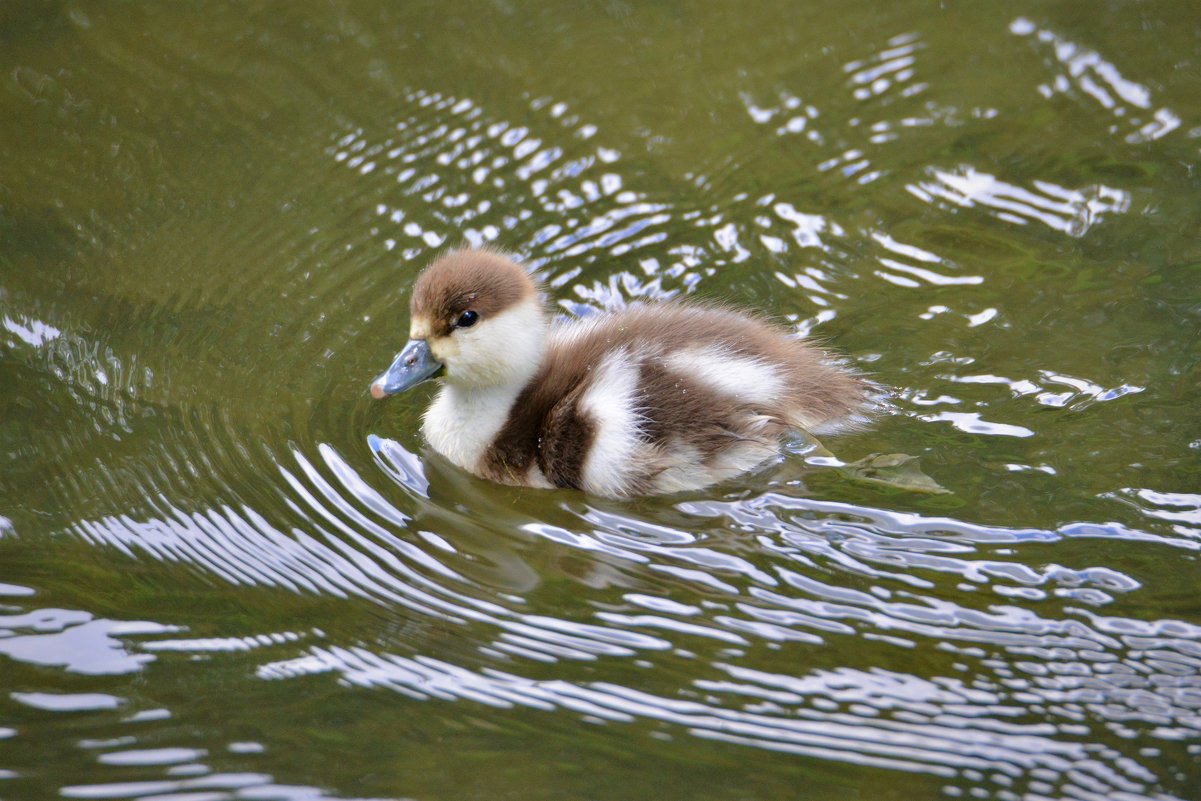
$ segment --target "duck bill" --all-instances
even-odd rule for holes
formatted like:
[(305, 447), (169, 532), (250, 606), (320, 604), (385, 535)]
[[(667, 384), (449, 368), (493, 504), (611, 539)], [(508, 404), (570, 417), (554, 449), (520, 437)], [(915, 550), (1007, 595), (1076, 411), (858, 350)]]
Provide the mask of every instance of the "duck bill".
[(426, 341), (422, 340), (411, 340), (395, 358), (387, 370), (374, 379), (369, 390), (373, 398), (378, 399), (405, 391), (419, 383), (435, 376), (442, 370), (443, 364), (434, 358)]

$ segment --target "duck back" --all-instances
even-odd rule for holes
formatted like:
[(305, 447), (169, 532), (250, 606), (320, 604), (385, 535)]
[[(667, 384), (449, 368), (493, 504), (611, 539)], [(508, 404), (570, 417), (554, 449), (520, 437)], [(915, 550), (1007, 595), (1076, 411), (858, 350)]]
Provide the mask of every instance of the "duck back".
[(697, 489), (750, 470), (778, 454), (781, 434), (795, 427), (817, 432), (853, 425), (865, 407), (867, 384), (834, 363), (824, 351), (757, 317), (719, 307), (679, 303), (632, 308), (555, 326), (548, 335), (546, 353), (533, 378), (522, 389), (497, 435), (484, 454), (478, 473), (508, 483), (570, 487), (613, 497)]

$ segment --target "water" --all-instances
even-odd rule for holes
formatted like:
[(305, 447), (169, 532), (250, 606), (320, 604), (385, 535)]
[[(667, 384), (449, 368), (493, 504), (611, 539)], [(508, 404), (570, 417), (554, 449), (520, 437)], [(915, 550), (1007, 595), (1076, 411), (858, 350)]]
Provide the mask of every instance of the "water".
[[(1201, 337), (1200, 18), (1192, 4), (1013, 4), (935, 9), (926, 4), (612, 4), (296, 4), (229, 8), (165, 4), (6, 6), (0, 16), (0, 791), (3, 799), (698, 798), (1195, 798), (1201, 774), (1201, 614), (1196, 595), (1201, 527)], [(462, 474), (425, 448), (416, 429), (427, 392), (375, 405), (365, 387), (403, 340), (414, 273), (442, 248), (465, 241), (501, 245), (534, 265), (563, 315), (689, 293), (761, 309), (827, 342), (893, 392), (894, 410), (869, 430), (825, 443), (845, 460), (880, 451), (914, 454), (951, 495), (923, 496), (857, 483), (794, 454), (759, 474), (692, 496), (623, 502), (489, 485)]]

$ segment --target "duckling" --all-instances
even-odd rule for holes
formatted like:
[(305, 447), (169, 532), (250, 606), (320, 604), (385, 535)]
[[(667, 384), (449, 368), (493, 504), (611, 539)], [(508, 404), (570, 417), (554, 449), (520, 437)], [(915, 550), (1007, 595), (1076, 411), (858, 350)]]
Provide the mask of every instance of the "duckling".
[(411, 298), (410, 341), (369, 389), (378, 400), (432, 378), (442, 378), (441, 388), (423, 418), (423, 433), (433, 448), (456, 465), (480, 477), (512, 485), (569, 488), (614, 498), (696, 490), (749, 471), (780, 454), (781, 435), (794, 428), (821, 434), (862, 423), (868, 407), (868, 382), (832, 362), (826, 352), (759, 318), (722, 307), (679, 301), (636, 306), (575, 321), (552, 324), (534, 280), (518, 264), (496, 251), (464, 249), (441, 255), (418, 276)]

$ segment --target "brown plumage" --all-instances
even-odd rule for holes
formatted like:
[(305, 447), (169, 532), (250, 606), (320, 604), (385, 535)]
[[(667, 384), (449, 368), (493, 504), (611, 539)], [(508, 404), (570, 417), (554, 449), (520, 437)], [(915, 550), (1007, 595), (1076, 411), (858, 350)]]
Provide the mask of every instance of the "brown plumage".
[[(434, 448), (475, 474), (506, 483), (577, 488), (602, 495), (623, 496), (699, 488), (751, 469), (778, 453), (781, 435), (790, 429), (821, 430), (848, 426), (863, 418), (867, 404), (867, 383), (831, 361), (826, 353), (761, 318), (720, 307), (680, 301), (632, 308), (550, 327), (531, 279), (510, 260), (491, 252), (459, 251), (439, 259), (419, 277), (412, 301), (414, 337), (421, 337), (445, 369), (446, 384), (426, 415), (424, 429)], [(455, 323), (466, 310), (479, 315), (467, 328)]]
[(535, 295), (535, 286), (521, 267), (499, 253), (487, 250), (451, 251), (438, 261), (439, 270), (425, 269), (418, 277), (411, 299), (412, 317), (431, 321), (431, 332), (439, 336), (448, 335), (456, 318), (470, 308), (482, 316), (491, 316)]

